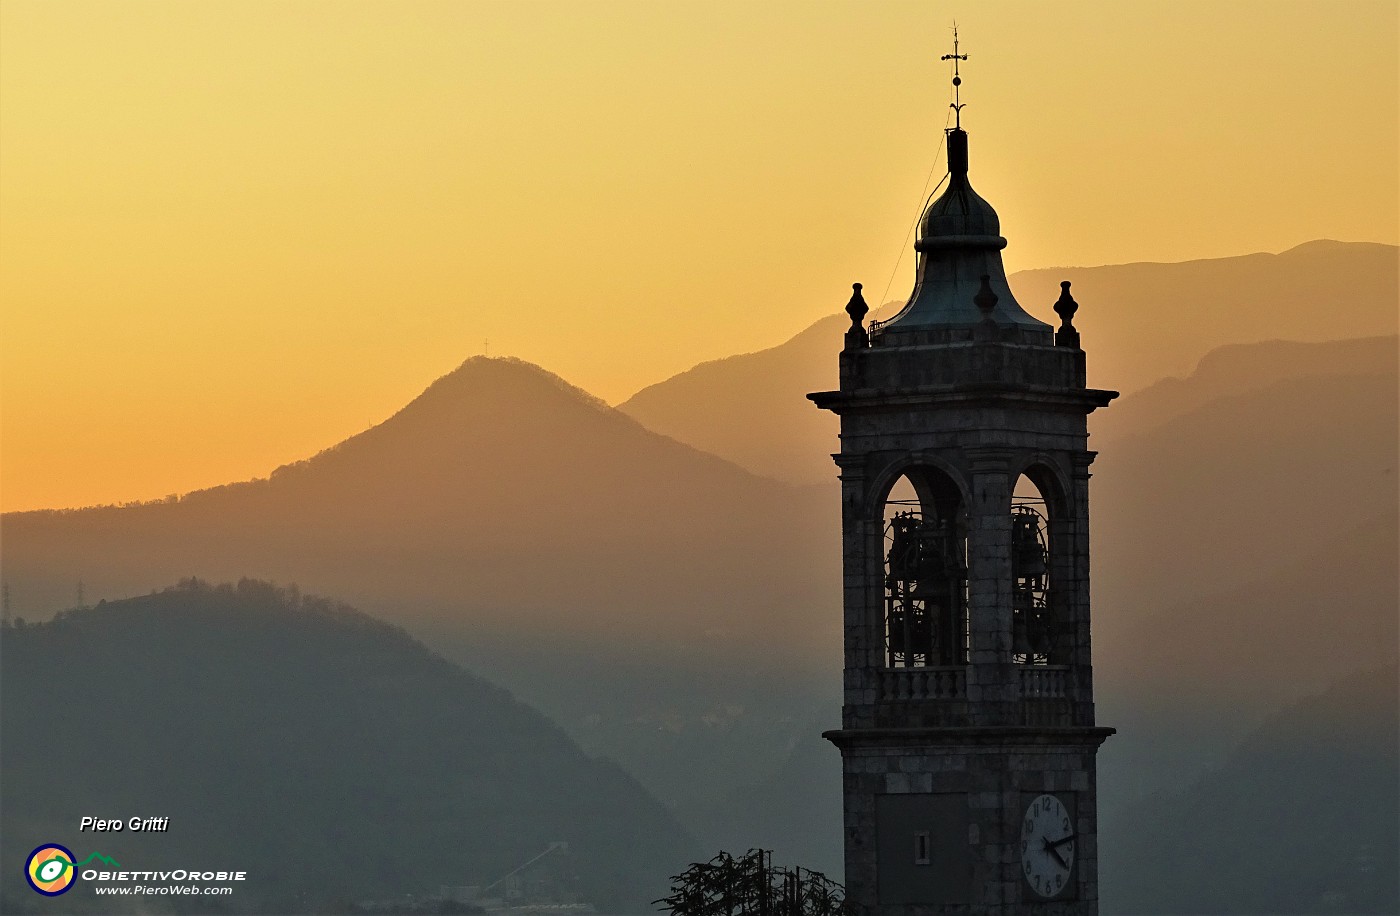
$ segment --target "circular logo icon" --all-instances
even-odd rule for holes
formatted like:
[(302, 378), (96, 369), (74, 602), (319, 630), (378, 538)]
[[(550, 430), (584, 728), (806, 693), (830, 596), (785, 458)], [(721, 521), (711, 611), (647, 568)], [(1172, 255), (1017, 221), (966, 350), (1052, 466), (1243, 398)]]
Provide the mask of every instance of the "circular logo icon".
[(57, 896), (69, 890), (75, 880), (74, 857), (72, 852), (61, 845), (50, 843), (36, 848), (27, 858), (25, 868), (26, 879), (33, 890), (45, 896)]

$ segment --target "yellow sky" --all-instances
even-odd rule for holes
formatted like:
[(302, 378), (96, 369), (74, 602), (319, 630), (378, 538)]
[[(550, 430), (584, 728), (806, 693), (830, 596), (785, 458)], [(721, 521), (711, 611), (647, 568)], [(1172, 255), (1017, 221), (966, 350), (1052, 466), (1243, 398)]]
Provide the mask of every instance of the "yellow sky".
[[(1195, 258), (1280, 250), (1317, 237), (1397, 242), (1397, 10), (1395, 2), (804, 3), (702, 2), (84, 2), (6, 0), (0, 7), (0, 303), (3, 319), (0, 507), (10, 510), (143, 499), (268, 473), (386, 417), (438, 376), (484, 348), (535, 361), (613, 402), (698, 361), (772, 345), (842, 305), (855, 279), (878, 299), (904, 249), (947, 114), (949, 22), (961, 23), (973, 183), (1001, 212), (1009, 268)], [(888, 297), (908, 294), (913, 264), (906, 252)]]

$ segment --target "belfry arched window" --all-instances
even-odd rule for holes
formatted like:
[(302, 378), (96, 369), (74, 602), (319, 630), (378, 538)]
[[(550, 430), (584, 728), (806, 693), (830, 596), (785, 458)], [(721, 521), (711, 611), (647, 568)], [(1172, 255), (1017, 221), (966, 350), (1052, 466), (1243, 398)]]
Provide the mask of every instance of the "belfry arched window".
[(884, 625), (886, 666), (893, 668), (966, 664), (968, 643), (967, 608), (967, 526), (961, 491), (945, 473), (934, 469), (911, 469), (894, 484), (885, 502), (883, 536), (884, 574)]
[(1050, 504), (1035, 483), (1027, 475), (1021, 475), (1013, 492), (1011, 514), (1012, 613), (1012, 648), (1014, 660), (1020, 664), (1045, 665), (1051, 662), (1056, 634), (1051, 582)]

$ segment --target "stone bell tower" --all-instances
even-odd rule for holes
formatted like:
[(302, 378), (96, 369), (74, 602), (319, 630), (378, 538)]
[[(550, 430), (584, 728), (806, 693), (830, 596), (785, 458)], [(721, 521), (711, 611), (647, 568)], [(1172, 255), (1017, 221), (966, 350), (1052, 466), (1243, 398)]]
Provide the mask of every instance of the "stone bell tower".
[(1095, 752), (1112, 730), (1095, 725), (1091, 670), (1089, 544), (1087, 415), (1117, 394), (1086, 387), (1085, 354), (1071, 320), (1077, 307), (1065, 282), (1055, 309), (1063, 321), (1058, 331), (1025, 312), (1010, 291), (999, 252), (1006, 246), (995, 211), (968, 183), (968, 136), (959, 126), (947, 132), (948, 188), (922, 215), (917, 245), (917, 281), (906, 307), (888, 322), (862, 325), (868, 309), (856, 283), (840, 363), (840, 389), (808, 395), (819, 407), (839, 413), (844, 571), (844, 702), (841, 729), (825, 734), (843, 754), (846, 898), (862, 914), (1092, 914), (1097, 912)]

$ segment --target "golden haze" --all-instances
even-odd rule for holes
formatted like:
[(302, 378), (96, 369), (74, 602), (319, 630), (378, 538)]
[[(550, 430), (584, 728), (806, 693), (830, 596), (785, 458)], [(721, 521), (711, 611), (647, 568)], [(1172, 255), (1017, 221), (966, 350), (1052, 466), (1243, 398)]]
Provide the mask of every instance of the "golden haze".
[(876, 299), (902, 256), (889, 298), (905, 295), (913, 274), (906, 236), (940, 144), (949, 92), (943, 54), (954, 15), (962, 28), (974, 184), (1001, 212), (1010, 269), (1276, 252), (1315, 238), (1397, 241), (1397, 12), (1394, 2), (977, 3), (98, 3), (6, 1), (0, 9), (0, 294), (3, 305), (3, 509), (58, 507), (146, 498), (264, 474), (379, 421), (482, 346), (537, 362), (613, 402), (698, 361), (771, 345), (841, 306), (854, 279)]

